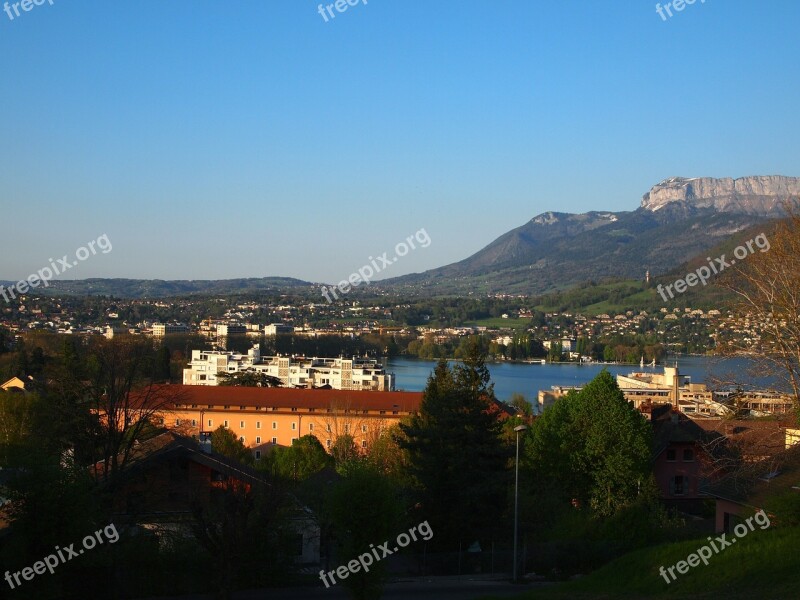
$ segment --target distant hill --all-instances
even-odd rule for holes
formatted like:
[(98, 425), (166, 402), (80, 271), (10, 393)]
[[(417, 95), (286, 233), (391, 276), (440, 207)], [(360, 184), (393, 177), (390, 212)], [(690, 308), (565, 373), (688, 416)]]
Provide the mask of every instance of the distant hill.
[(538, 294), (571, 287), (583, 281), (609, 278), (642, 279), (648, 269), (653, 276), (665, 273), (722, 242), (734, 234), (769, 220), (783, 216), (783, 203), (796, 201), (800, 196), (800, 178), (767, 176), (736, 179), (672, 178), (657, 184), (643, 198), (637, 210), (626, 212), (592, 212), (580, 214), (546, 212), (502, 236), (475, 254), (459, 262), (422, 273), (408, 275), (383, 281), (380, 286), (398, 291), (412, 289), (433, 294), (498, 293)]
[(734, 299), (733, 293), (716, 284), (718, 278), (712, 277), (706, 286), (699, 285), (688, 288), (685, 293), (677, 295), (666, 303), (656, 290), (658, 284), (669, 284), (708, 263), (707, 257), (731, 257), (735, 247), (763, 233), (770, 239), (779, 220), (770, 220), (740, 231), (707, 250), (678, 265), (663, 275), (652, 277), (649, 285), (642, 279), (590, 279), (565, 290), (550, 292), (535, 298), (537, 308), (546, 312), (560, 312), (567, 311), (592, 315), (611, 312), (617, 313), (629, 310), (645, 310), (649, 312), (665, 307), (669, 309), (687, 307), (706, 309), (721, 308)]
[[(252, 292), (274, 292), (290, 289), (310, 288), (313, 284), (292, 278), (278, 277), (267, 277), (265, 278), (245, 278), (225, 280), (173, 280), (109, 279), (99, 278), (80, 280), (51, 280), (49, 288), (38, 288), (37, 292), (49, 294), (88, 295), (104, 295), (122, 298), (160, 298), (193, 295), (227, 295)], [(14, 282), (0, 282), (8, 288)]]
[[(797, 203), (800, 196), (800, 178), (777, 176), (756, 176), (737, 179), (689, 178), (675, 177), (662, 181), (645, 194), (637, 210), (620, 212), (594, 211), (581, 214), (546, 212), (501, 236), (480, 251), (461, 261), (428, 271), (385, 280), (359, 290), (358, 294), (384, 290), (402, 295), (484, 295), (492, 293), (538, 295), (571, 289), (580, 283), (629, 280), (642, 281), (648, 269), (654, 278), (664, 275), (690, 261), (699, 261), (718, 245), (727, 243), (741, 233), (782, 217), (784, 203)], [(53, 280), (47, 292), (81, 295), (108, 295), (127, 298), (158, 298), (200, 294), (211, 295), (288, 291), (300, 293), (306, 288), (318, 295), (312, 283), (285, 277), (221, 280), (185, 280), (175, 281), (119, 279)], [(608, 294), (619, 298), (622, 292), (618, 289)], [(710, 294), (707, 289), (691, 293)]]

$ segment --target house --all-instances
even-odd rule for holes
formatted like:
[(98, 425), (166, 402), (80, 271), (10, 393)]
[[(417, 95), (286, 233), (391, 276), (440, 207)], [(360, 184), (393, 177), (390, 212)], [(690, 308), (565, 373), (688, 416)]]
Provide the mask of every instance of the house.
[(675, 410), (669, 405), (652, 407), (651, 422), (653, 430), (653, 442), (651, 459), (653, 463), (653, 471), (662, 501), (668, 506), (687, 512), (697, 513), (702, 510), (703, 499), (700, 492), (706, 478), (713, 474), (713, 461), (708, 452), (706, 444), (707, 438), (706, 432), (692, 420)]
[(702, 491), (704, 496), (712, 498), (716, 501), (716, 511), (715, 528), (716, 532), (730, 532), (750, 514), (764, 509), (773, 523), (781, 523), (783, 507), (787, 505), (778, 501), (778, 497), (794, 494), (800, 494), (800, 446), (794, 446), (776, 456), (754, 463), (744, 463), (741, 468), (719, 480), (704, 487)]
[[(258, 489), (272, 493), (264, 473), (221, 455), (215, 454), (195, 440), (168, 431), (135, 445), (129, 461), (112, 483), (112, 513), (114, 522), (130, 528), (141, 528), (157, 538), (159, 543), (166, 544), (177, 538), (191, 538), (195, 536), (197, 513), (220, 507), (228, 492), (245, 493)], [(297, 563), (319, 564), (320, 560), (320, 530), (314, 515), (305, 507), (294, 502), (288, 508), (288, 527), (298, 542), (294, 545)]]

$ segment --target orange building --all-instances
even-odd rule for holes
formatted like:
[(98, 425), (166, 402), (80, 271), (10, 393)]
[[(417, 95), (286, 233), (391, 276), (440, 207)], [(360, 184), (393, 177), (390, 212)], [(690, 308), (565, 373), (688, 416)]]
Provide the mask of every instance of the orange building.
[(314, 435), (326, 449), (331, 448), (339, 436), (349, 434), (358, 446), (366, 449), (389, 427), (418, 410), (423, 396), (422, 392), (399, 392), (217, 386), (169, 386), (175, 397), (174, 407), (164, 411), (164, 425), (188, 435), (197, 435), (225, 426), (249, 447), (256, 447), (267, 444), (290, 446), (295, 439), (310, 434)]

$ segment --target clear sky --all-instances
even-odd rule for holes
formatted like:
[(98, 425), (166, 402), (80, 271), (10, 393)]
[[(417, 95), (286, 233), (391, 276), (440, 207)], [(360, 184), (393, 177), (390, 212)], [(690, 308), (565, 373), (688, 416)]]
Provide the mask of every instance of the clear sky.
[(414, 250), (385, 270), (386, 277), (424, 270), (466, 258), (503, 233), (545, 211), (634, 210), (650, 186), (670, 176), (800, 175), (800, 4), (795, 0), (699, 0), (663, 21), (650, 0), (368, 0), (324, 20), (313, 0), (85, 0), (48, 0), (13, 18), (0, 11), (1, 104), (0, 117), (0, 279), (19, 280), (106, 233), (114, 251), (91, 257), (63, 277), (124, 277), (178, 279), (289, 276), (315, 281), (338, 281), (424, 227), (431, 246)]

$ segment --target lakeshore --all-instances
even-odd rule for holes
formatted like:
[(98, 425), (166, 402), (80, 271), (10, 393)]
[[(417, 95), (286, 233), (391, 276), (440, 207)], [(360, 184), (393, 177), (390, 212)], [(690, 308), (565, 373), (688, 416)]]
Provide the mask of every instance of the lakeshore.
[[(747, 375), (753, 361), (743, 358), (727, 358), (711, 356), (684, 355), (672, 356), (664, 363), (658, 364), (654, 367), (648, 365), (613, 363), (550, 363), (542, 364), (504, 361), (487, 363), (495, 388), (495, 394), (499, 400), (508, 401), (514, 393), (522, 394), (535, 405), (539, 390), (548, 390), (555, 386), (579, 386), (588, 382), (605, 368), (613, 375), (626, 375), (632, 372), (662, 373), (665, 365), (672, 366), (677, 362), (681, 374), (689, 376), (693, 382), (710, 384), (716, 380), (734, 381), (734, 374), (746, 377), (750, 383), (766, 386), (770, 383), (767, 379)], [(438, 361), (400, 357), (385, 360), (384, 366), (387, 372), (393, 372), (396, 377), (396, 389), (408, 391), (423, 391), (428, 377)]]

